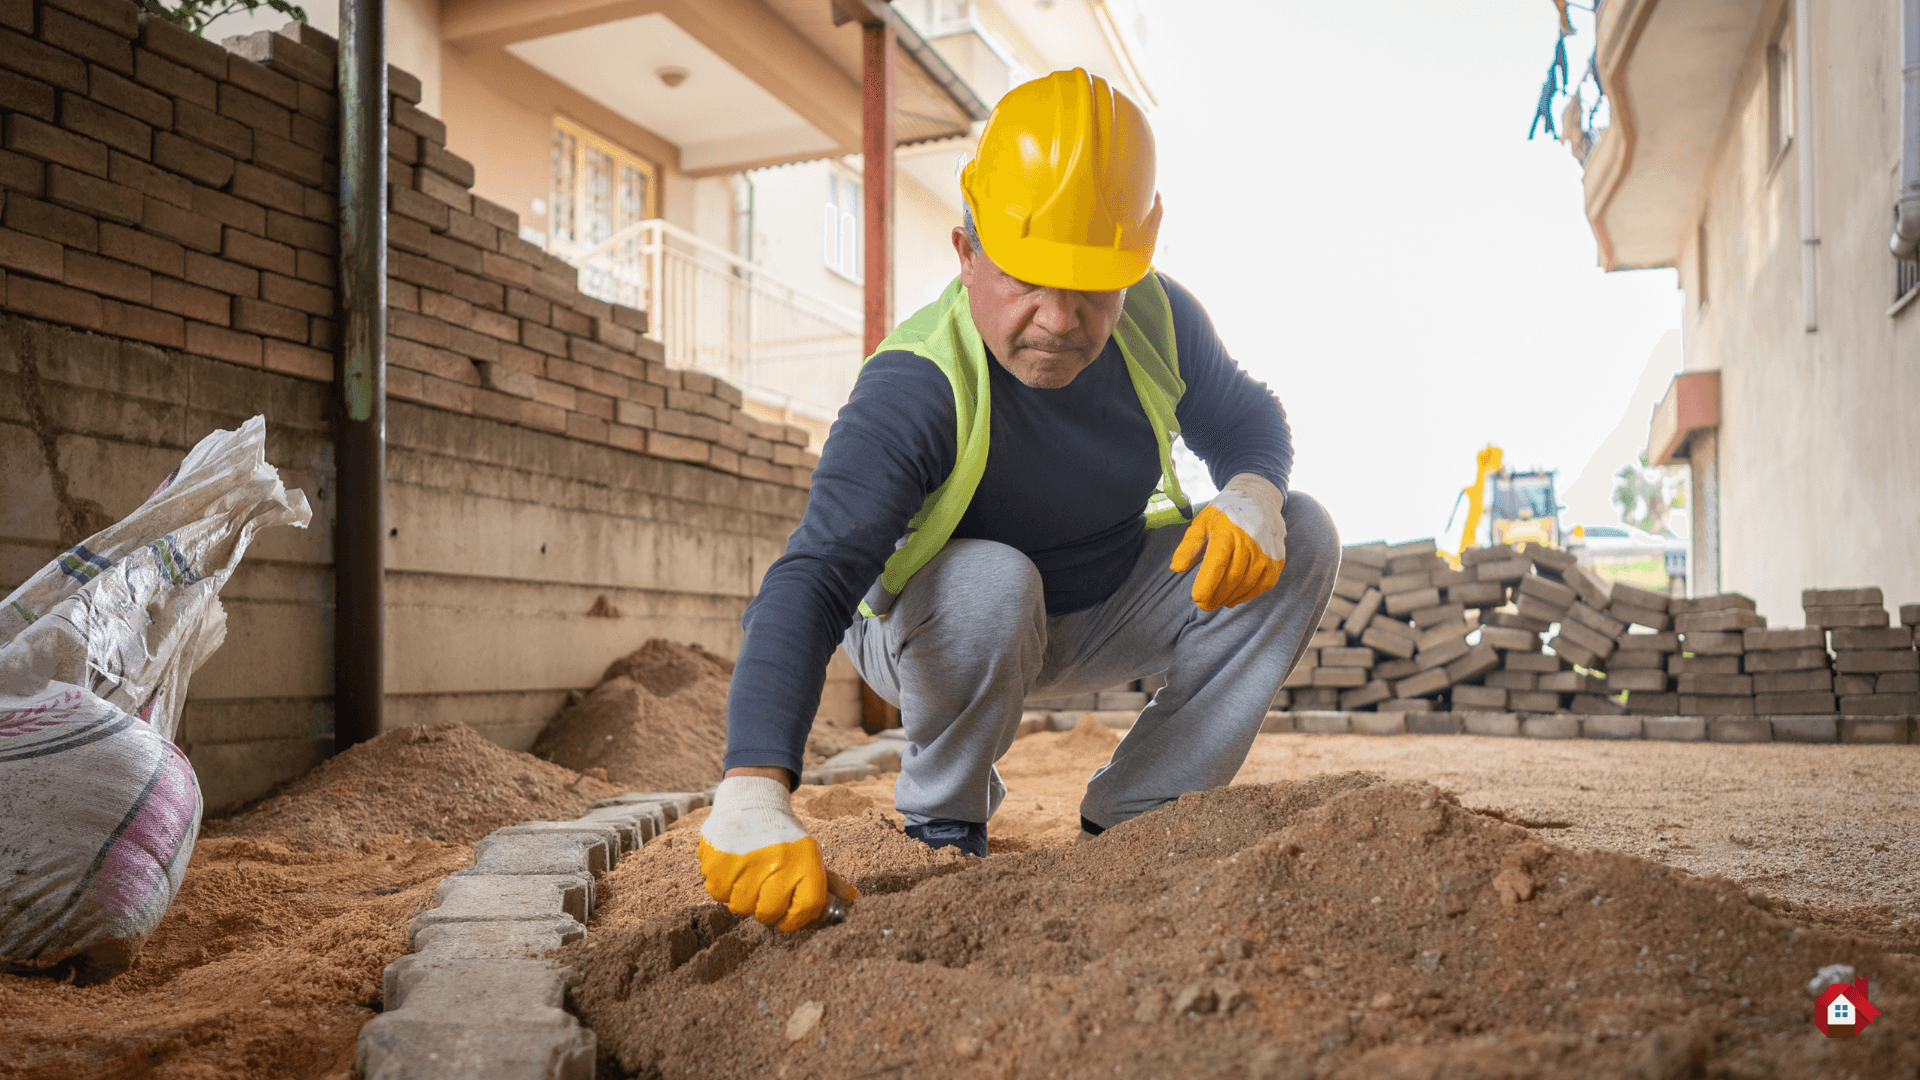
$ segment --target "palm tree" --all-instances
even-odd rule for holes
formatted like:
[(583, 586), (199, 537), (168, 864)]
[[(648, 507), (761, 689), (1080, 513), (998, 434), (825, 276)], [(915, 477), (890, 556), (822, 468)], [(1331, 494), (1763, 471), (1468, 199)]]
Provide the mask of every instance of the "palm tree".
[(1643, 453), (1637, 463), (1626, 464), (1617, 472), (1612, 501), (1620, 510), (1622, 520), (1655, 535), (1668, 535), (1670, 510), (1677, 502), (1679, 476), (1676, 469), (1649, 465)]

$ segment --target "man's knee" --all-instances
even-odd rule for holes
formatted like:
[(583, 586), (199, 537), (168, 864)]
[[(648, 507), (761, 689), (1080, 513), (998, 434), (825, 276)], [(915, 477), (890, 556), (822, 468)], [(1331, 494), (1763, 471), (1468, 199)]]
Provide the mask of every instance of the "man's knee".
[(950, 615), (956, 610), (968, 614), (969, 620), (997, 626), (1002, 634), (1012, 630), (1011, 620), (1027, 618), (1042, 626), (1045, 616), (1044, 588), (1040, 574), (1030, 559), (1013, 547), (991, 540), (953, 540), (909, 581), (900, 602), (923, 609), (931, 616)]
[(1316, 500), (1303, 492), (1291, 491), (1288, 495), (1284, 515), (1287, 525), (1286, 541), (1289, 559), (1300, 556), (1336, 555), (1340, 546), (1338, 531), (1326, 509)]

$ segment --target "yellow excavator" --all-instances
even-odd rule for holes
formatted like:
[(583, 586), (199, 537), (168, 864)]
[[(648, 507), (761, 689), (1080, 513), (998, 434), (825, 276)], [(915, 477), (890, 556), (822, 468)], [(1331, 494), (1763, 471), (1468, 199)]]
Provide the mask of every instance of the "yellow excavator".
[(1530, 540), (1556, 547), (1563, 543), (1558, 518), (1558, 505), (1554, 471), (1509, 472), (1504, 466), (1504, 451), (1491, 443), (1476, 455), (1476, 479), (1461, 491), (1453, 512), (1457, 515), (1462, 499), (1468, 508), (1459, 548), (1461, 552), (1474, 545), (1484, 517), (1490, 517), (1485, 542), (1491, 545), (1508, 545)]

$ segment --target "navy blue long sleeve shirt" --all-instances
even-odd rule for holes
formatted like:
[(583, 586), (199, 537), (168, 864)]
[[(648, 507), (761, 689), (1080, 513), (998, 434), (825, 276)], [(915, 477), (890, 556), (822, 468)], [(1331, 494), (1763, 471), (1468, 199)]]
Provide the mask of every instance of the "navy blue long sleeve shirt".
[[(744, 615), (745, 635), (730, 687), (726, 767), (779, 766), (799, 775), (804, 746), (822, 689), (827, 663), (912, 517), (953, 469), (958, 451), (952, 388), (936, 364), (909, 352), (892, 351), (874, 356), (862, 370), (824, 445), (804, 518)], [(989, 453), (981, 483), (952, 537), (996, 540), (1027, 554), (1041, 574), (1049, 616), (1081, 611), (1106, 599), (1129, 576), (1145, 544), (1144, 508), (1161, 477), (1157, 442), (1116, 342), (1110, 338), (1102, 353), (1066, 387), (1039, 390), (1022, 384), (997, 361), (989, 364), (992, 409)], [(1289, 428), (1280, 402), (1230, 358), (1200, 303), (1186, 290), (1161, 274), (1171, 304), (1180, 373), (1187, 386), (1175, 410), (1185, 444), (1205, 462), (1217, 486), (1241, 472), (1257, 473), (1286, 492), (1292, 456)]]

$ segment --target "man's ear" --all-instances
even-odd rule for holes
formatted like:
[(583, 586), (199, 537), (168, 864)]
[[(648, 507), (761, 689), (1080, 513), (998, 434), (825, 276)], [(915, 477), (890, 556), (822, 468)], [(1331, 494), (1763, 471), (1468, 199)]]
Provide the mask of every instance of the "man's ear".
[(952, 229), (951, 240), (959, 260), (959, 276), (962, 285), (970, 290), (975, 287), (975, 261), (976, 255), (963, 228), (957, 226)]

